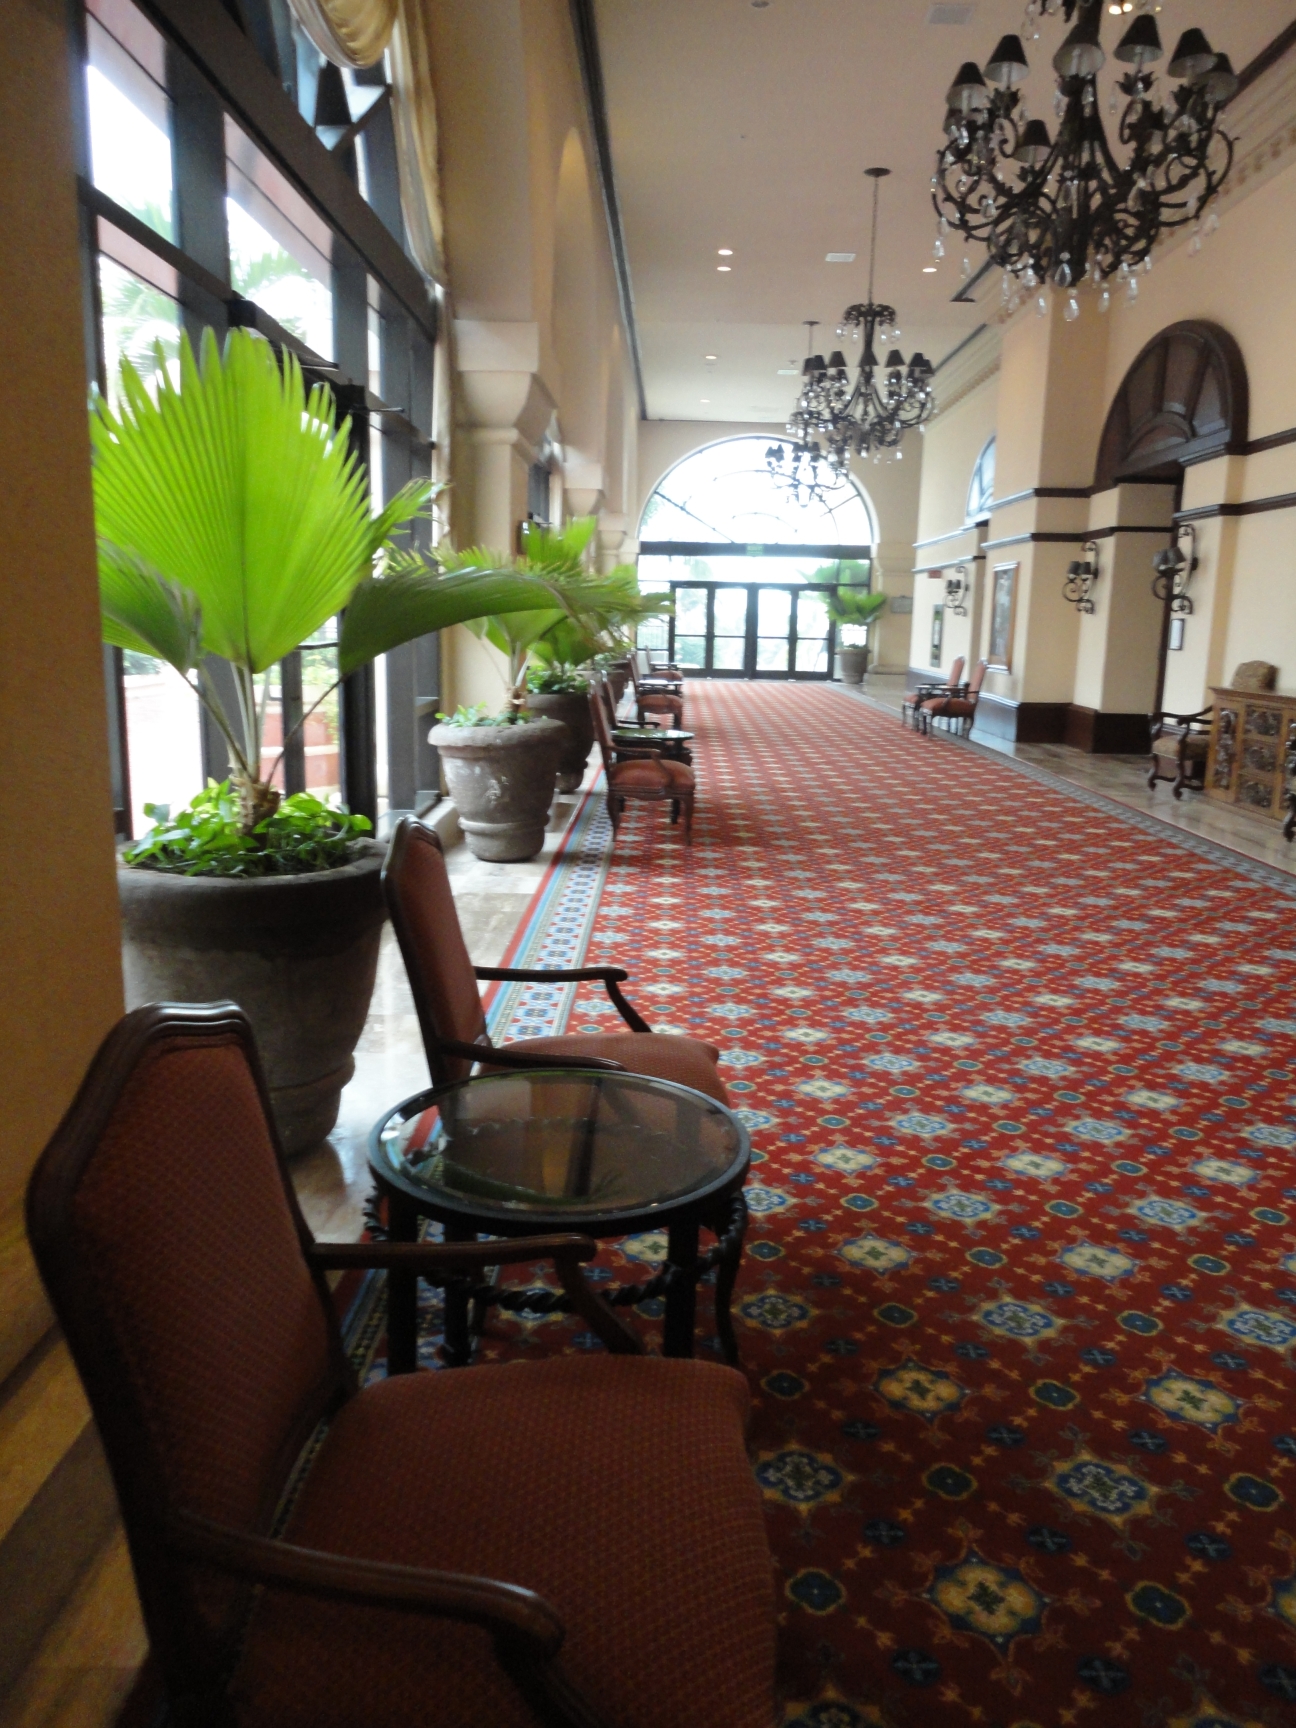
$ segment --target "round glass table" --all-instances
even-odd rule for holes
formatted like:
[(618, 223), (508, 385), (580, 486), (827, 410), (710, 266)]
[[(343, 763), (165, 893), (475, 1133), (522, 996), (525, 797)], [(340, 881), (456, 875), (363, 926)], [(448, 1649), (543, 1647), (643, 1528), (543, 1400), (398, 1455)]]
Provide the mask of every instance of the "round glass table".
[(612, 729), (613, 744), (629, 748), (642, 748), (650, 745), (658, 749), (662, 755), (688, 764), (693, 759), (687, 745), (696, 736), (692, 731), (646, 725), (618, 724)]
[[(748, 1133), (732, 1111), (700, 1091), (629, 1072), (540, 1068), (481, 1074), (448, 1087), (428, 1089), (396, 1105), (379, 1120), (370, 1136), (369, 1163), (386, 1208), (391, 1240), (415, 1241), (423, 1218), (440, 1221), (447, 1242), (570, 1232), (602, 1238), (665, 1230), (667, 1256), (660, 1273), (633, 1295), (664, 1295), (663, 1354), (692, 1356), (697, 1280), (716, 1267), (715, 1318), (725, 1358), (736, 1364), (737, 1350), (729, 1309), (747, 1221), (741, 1189), (751, 1160)], [(416, 1358), (416, 1279), (405, 1274), (388, 1274), (388, 1372), (410, 1372)], [(507, 1292), (470, 1290), (462, 1284), (447, 1287), (444, 1359), (457, 1365), (471, 1357), (470, 1307), (478, 1317), (492, 1300), (509, 1305)], [(698, 1231), (713, 1231), (717, 1244), (701, 1256)]]

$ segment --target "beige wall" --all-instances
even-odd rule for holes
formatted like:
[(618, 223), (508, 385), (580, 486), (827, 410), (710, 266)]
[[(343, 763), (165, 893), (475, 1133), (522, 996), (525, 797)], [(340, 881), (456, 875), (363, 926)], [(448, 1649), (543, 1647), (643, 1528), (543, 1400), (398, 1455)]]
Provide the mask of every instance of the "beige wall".
[[(989, 438), (997, 433), (1000, 378), (995, 373), (936, 416), (923, 435), (917, 542), (913, 550), (914, 606), (906, 659), (915, 670), (948, 673), (959, 656), (970, 666), (979, 657), (986, 568), (980, 548), (985, 532), (966, 522), (966, 508), (973, 469)], [(961, 563), (972, 586), (963, 617), (945, 607), (939, 662), (934, 664), (930, 650), (935, 606), (944, 605), (945, 575)]]
[[(20, 1207), (30, 1167), (68, 1104), (100, 1039), (123, 1009), (86, 417), (86, 368), (78, 332), (83, 328), (64, 7), (60, 0), (16, 0), (6, 11), (6, 52), (24, 74), (8, 80), (0, 115), (0, 456), (0, 538), (5, 548), (4, 674), (0, 682), (0, 802), (10, 818), (0, 922), (4, 985), (0, 1017), (5, 1079), (0, 1148), (0, 1694), (10, 1687), (115, 1521), (114, 1508), (83, 1397), (46, 1305), (23, 1236)], [(112, 1678), (83, 1675), (65, 1701), (94, 1713), (115, 1690)]]
[[(1009, 561), (1018, 564), (1018, 598), (1011, 672), (989, 674), (985, 690), (1016, 701), (1075, 704), (1111, 713), (1146, 712), (1154, 695), (1160, 608), (1151, 595), (1151, 557), (1163, 541), (1133, 528), (1168, 524), (1174, 496), (1171, 488), (1123, 487), (1097, 498), (1039, 498), (1037, 489), (1087, 490), (1093, 483), (1098, 444), (1108, 407), (1140, 349), (1166, 326), (1190, 318), (1218, 323), (1239, 342), (1250, 383), (1252, 441), (1296, 427), (1296, 345), (1285, 339), (1296, 311), (1296, 73), (1280, 64), (1264, 109), (1266, 126), (1285, 101), (1291, 125), (1249, 158), (1245, 146), (1217, 234), (1194, 256), (1185, 237), (1162, 249), (1133, 304), (1120, 294), (1105, 318), (1086, 293), (1080, 320), (1067, 324), (1057, 295), (1042, 318), (1031, 302), (1004, 324), (999, 374), (938, 416), (926, 434), (915, 563), (918, 570), (975, 554), (972, 532), (931, 543), (959, 527), (971, 465), (990, 430), (997, 431), (996, 495), (1014, 501), (994, 508), (983, 570)], [(1278, 662), (1281, 685), (1296, 689), (1296, 521), (1290, 506), (1251, 513), (1208, 515), (1197, 523), (1199, 557), (1183, 649), (1167, 656), (1164, 705), (1182, 712), (1204, 706), (1210, 683), (1225, 681), (1239, 661), (1253, 657)], [(1267, 451), (1216, 459), (1185, 470), (1182, 508), (1215, 510), (1296, 495), (1295, 441)], [(1081, 615), (1060, 597), (1065, 572), (1086, 532), (1125, 529), (1099, 542), (1102, 569), (1094, 615)], [(983, 605), (979, 616), (947, 621), (943, 667), (965, 648), (970, 661), (985, 649), (989, 621)], [(917, 577), (911, 658), (923, 667), (939, 585)]]
[[(604, 564), (614, 560), (635, 470), (636, 397), (571, 21), (566, 0), (427, 0), (437, 99), (455, 357), (455, 419), (450, 526), (454, 540), (511, 552), (526, 509), (528, 468), (550, 440), (559, 454), (565, 515), (598, 514), (603, 522), (598, 553)], [(493, 652), (459, 629), (444, 641), (443, 696), (448, 703), (500, 703), (504, 685)]]

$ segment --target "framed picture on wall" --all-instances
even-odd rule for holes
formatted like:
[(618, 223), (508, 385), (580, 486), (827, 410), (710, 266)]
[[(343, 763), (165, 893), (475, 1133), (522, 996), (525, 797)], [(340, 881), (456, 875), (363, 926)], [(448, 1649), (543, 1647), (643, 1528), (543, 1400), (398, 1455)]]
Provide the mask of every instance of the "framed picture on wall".
[(932, 611), (929, 664), (935, 668), (939, 668), (941, 661), (943, 634), (943, 622), (944, 608), (942, 604), (936, 604)]
[(1005, 672), (1010, 671), (1015, 618), (1016, 584), (1019, 564), (1013, 563), (994, 567), (991, 600), (988, 669)]

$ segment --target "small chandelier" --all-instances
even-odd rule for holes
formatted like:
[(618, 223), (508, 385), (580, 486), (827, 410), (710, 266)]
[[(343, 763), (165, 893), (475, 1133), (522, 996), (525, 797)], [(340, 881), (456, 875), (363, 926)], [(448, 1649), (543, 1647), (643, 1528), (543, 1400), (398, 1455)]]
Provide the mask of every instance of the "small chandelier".
[(1194, 224), (1194, 251), (1219, 220), (1207, 207), (1216, 197), (1232, 166), (1234, 142), (1218, 125), (1220, 110), (1240, 86), (1227, 56), (1215, 53), (1200, 29), (1185, 30), (1168, 65), (1169, 77), (1182, 81), (1160, 99), (1152, 67), (1164, 54), (1155, 17), (1142, 5), (1114, 51), (1129, 70), (1112, 88), (1109, 112), (1114, 116), (1124, 95), (1117, 134), (1125, 161), (1115, 157), (1101, 119), (1097, 75), (1107, 58), (1100, 44), (1102, 0), (1028, 0), (1027, 23), (1060, 10), (1073, 26), (1054, 57), (1056, 136), (1051, 139), (1044, 119), (1030, 116), (1018, 89), (1030, 71), (1020, 37), (1004, 35), (982, 72), (972, 61), (963, 65), (947, 95), (946, 141), (939, 150), (931, 188), (939, 225), (934, 254), (942, 258), (950, 228), (986, 245), (992, 261), (1003, 269), (1004, 302), (1050, 285), (1067, 292), (1066, 317), (1079, 316), (1077, 289), (1088, 279), (1098, 289), (1100, 310), (1109, 309), (1113, 276), (1136, 298), (1139, 271), (1150, 270), (1152, 249), (1165, 231)]
[[(835, 349), (825, 362), (823, 354), (809, 353), (802, 369), (802, 390), (786, 428), (795, 453), (813, 466), (825, 461), (836, 476), (846, 473), (852, 455), (880, 460), (883, 451), (898, 451), (905, 433), (927, 421), (934, 409), (933, 366), (919, 351), (907, 363), (898, 348), (889, 352), (884, 366), (878, 362), (875, 340), (883, 345), (900, 337), (895, 308), (873, 302), (879, 183), (891, 170), (877, 167), (864, 171), (874, 184), (867, 302), (847, 307), (836, 335), (864, 342), (857, 375), (852, 385), (844, 353)], [(807, 320), (812, 336), (817, 321)]]

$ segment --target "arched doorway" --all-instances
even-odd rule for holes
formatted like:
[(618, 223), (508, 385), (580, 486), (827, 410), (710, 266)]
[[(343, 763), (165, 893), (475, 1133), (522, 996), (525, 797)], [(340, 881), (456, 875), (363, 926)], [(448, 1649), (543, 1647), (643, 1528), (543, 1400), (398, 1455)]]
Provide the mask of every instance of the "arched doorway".
[(639, 526), (641, 587), (672, 590), (676, 614), (662, 625), (660, 645), (695, 675), (756, 678), (831, 678), (837, 639), (825, 603), (836, 586), (870, 587), (878, 528), (872, 506), (862, 488), (849, 475), (810, 496), (773, 477), (766, 459), (769, 436), (739, 436), (707, 445), (680, 459), (659, 482), (645, 505)]
[[(1173, 487), (1173, 513), (1180, 511), (1185, 467), (1246, 447), (1249, 394), (1245, 364), (1237, 341), (1223, 328), (1207, 321), (1189, 320), (1167, 326), (1145, 345), (1129, 368), (1109, 410), (1100, 442), (1093, 487), (1096, 494), (1127, 484), (1161, 483)], [(1172, 650), (1170, 598), (1167, 594), (1162, 611), (1156, 669), (1154, 708), (1161, 709), (1168, 653)], [(1147, 580), (1153, 579), (1149, 552)]]

